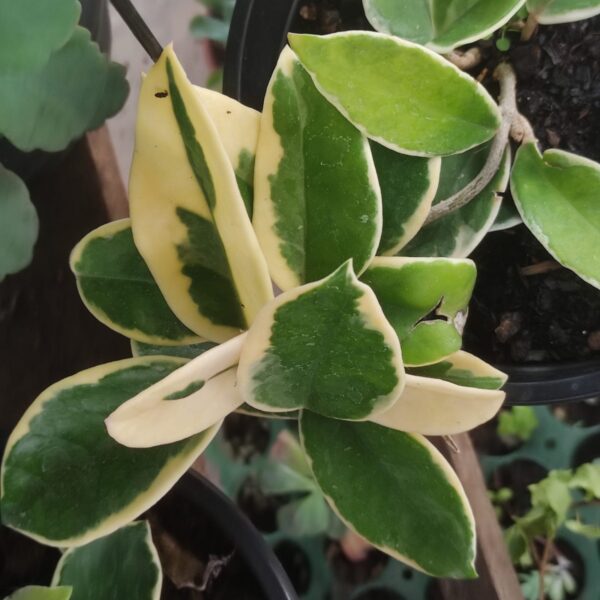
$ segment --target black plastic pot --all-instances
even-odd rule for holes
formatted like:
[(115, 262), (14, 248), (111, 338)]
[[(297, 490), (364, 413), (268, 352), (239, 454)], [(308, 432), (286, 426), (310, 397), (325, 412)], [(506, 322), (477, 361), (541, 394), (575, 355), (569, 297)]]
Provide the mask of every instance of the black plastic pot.
[[(26, 181), (33, 177), (42, 170), (56, 165), (64, 156), (69, 149), (54, 153), (37, 150), (26, 152), (20, 150), (14, 146), (5, 138), (0, 135), (0, 164), (16, 173)], [(111, 32), (107, 0), (80, 0), (81, 6), (80, 25), (87, 28), (103, 52), (109, 53), (111, 44)]]
[[(266, 89), (280, 52), (286, 42), (286, 36), (297, 14), (299, 0), (238, 0), (234, 12), (228, 41), (224, 71), (224, 93), (251, 107), (261, 110)], [(582, 362), (534, 365), (502, 365), (498, 367), (509, 375), (509, 380), (505, 388), (507, 395), (506, 405), (532, 405), (562, 403), (582, 400), (600, 396), (600, 360)]]

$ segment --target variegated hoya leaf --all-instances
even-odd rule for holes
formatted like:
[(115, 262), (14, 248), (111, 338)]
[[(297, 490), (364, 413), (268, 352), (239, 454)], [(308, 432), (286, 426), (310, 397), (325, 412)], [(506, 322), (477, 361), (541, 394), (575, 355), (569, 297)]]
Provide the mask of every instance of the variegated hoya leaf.
[(533, 14), (538, 22), (546, 25), (572, 22), (590, 18), (600, 14), (600, 0), (527, 0), (527, 7), (529, 12)]
[(214, 123), (202, 103), (199, 92), (190, 84), (173, 51), (169, 46), (145, 78), (141, 87), (136, 134), (136, 146), (131, 172), (129, 194), (134, 240), (169, 305), (178, 318), (195, 333), (212, 341), (225, 341), (249, 326), (260, 308), (272, 298), (272, 289), (266, 264), (251, 226), (232, 166)]
[(517, 153), (511, 177), (511, 191), (517, 207), (525, 224), (556, 260), (595, 287), (600, 288), (600, 164), (577, 155), (559, 150), (548, 150), (541, 155), (534, 141), (521, 146)]
[(72, 592), (72, 588), (68, 587), (58, 587), (28, 586), (16, 591), (4, 600), (70, 600)]
[(190, 360), (218, 345), (212, 342), (203, 341), (193, 344), (188, 345), (168, 346), (148, 344), (131, 339), (131, 344), (132, 356), (136, 357), (143, 356), (171, 356)]
[(238, 373), (238, 382), (241, 394), (247, 404), (266, 412), (288, 411), (303, 408), (334, 418), (360, 420), (390, 407), (402, 392), (404, 373), (398, 338), (386, 319), (371, 288), (357, 281), (349, 261), (327, 278), (284, 293), (263, 309), (249, 333), (241, 354)]
[(438, 52), (448, 52), (455, 47), (483, 39), (507, 23), (524, 4), (524, 0), (363, 0), (366, 16), (373, 27), (378, 31), (392, 34), (417, 43), (425, 45)]
[(499, 109), (485, 89), (472, 78), (438, 55), (423, 47), (395, 37), (377, 33), (352, 31), (323, 36), (289, 34), (290, 45), (313, 78), (319, 90), (353, 123), (369, 137), (393, 150), (417, 156), (442, 156), (465, 151), (492, 138), (500, 124)]
[(236, 369), (245, 335), (243, 334), (200, 355), (155, 384), (143, 390), (121, 405), (106, 419), (107, 432), (118, 442), (126, 446), (136, 448), (146, 448), (179, 441), (205, 430), (218, 423), (226, 416), (237, 409), (243, 402), (236, 385)]
[(448, 463), (432, 444), (420, 435), (401, 432), (371, 423), (359, 423), (327, 418), (304, 410), (301, 419), (301, 441), (311, 464), (314, 475), (328, 502), (345, 524), (377, 548), (417, 569), (438, 577), (472, 578), (476, 576), (474, 568), (475, 544), (475, 524), (469, 504), (460, 482)]
[[(501, 168), (483, 191), (466, 205), (439, 219), (423, 227), (411, 241), (398, 253), (405, 256), (433, 256), (463, 258), (469, 255), (483, 239), (493, 225), (499, 213), (502, 201), (500, 194), (507, 189), (510, 172), (510, 155), (507, 149)], [(466, 153), (444, 158), (442, 164), (439, 188), (433, 203), (434, 205), (461, 190), (479, 173), (486, 160), (489, 146), (482, 146)]]
[(159, 600), (162, 586), (162, 571), (157, 552), (152, 540), (150, 529), (147, 522), (143, 521), (129, 524), (107, 536), (80, 547), (70, 549), (65, 552), (57, 565), (53, 579), (53, 585), (71, 586), (73, 590), (71, 600)]
[[(435, 363), (459, 350), (462, 342), (462, 327), (476, 278), (476, 269), (473, 262), (465, 259), (377, 257), (360, 279), (374, 291), (387, 319), (394, 328), (400, 340), (404, 363), (411, 366)], [(434, 311), (435, 318), (425, 319)]]
[(124, 335), (146, 343), (169, 345), (189, 344), (198, 341), (198, 337), (180, 322), (170, 309), (134, 243), (129, 218), (103, 225), (86, 235), (73, 249), (70, 259), (71, 269), (75, 275), (82, 300), (93, 315), (110, 328)]
[(387, 255), (394, 255), (415, 236), (423, 224), (429, 212), (438, 187), (441, 162), (439, 157), (427, 158), (407, 156), (389, 149), (375, 142), (370, 143), (381, 188), (383, 212), (383, 225), (378, 254)]
[(267, 92), (260, 130), (255, 175), (256, 200), (253, 224), (268, 262), (272, 278), (281, 289), (287, 290), (324, 277), (352, 257), (357, 272), (361, 272), (376, 252), (381, 233), (382, 215), (380, 189), (368, 142), (364, 136), (337, 111), (319, 92), (293, 52), (287, 47), (282, 53)]
[(499, 211), (493, 224), (489, 230), (490, 232), (497, 231), (506, 230), (522, 223), (522, 220), (518, 211), (512, 200), (513, 199), (503, 198)]
[(478, 358), (465, 352), (458, 352), (442, 362), (435, 365), (413, 369), (407, 375), (406, 387), (398, 402), (389, 410), (370, 419), (374, 422), (399, 431), (414, 432), (426, 435), (450, 435), (468, 431), (492, 419), (499, 411), (506, 395), (498, 389), (507, 381), (505, 375)]
[(182, 364), (181, 360), (165, 357), (143, 357), (114, 362), (80, 372), (53, 385), (42, 393), (25, 413), (8, 440), (2, 463), (0, 508), (2, 523), (48, 545), (62, 547), (78, 546), (109, 534), (138, 516), (160, 499), (185, 472), (217, 433), (218, 425), (183, 442), (146, 450), (132, 450), (117, 443), (107, 433), (104, 421), (123, 402), (170, 374)]

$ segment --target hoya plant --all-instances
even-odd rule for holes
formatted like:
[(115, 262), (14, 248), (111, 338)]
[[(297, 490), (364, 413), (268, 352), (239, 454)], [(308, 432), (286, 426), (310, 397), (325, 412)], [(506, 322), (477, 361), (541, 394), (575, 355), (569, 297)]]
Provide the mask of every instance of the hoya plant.
[[(36, 150), (51, 152), (61, 151), (88, 130), (95, 129), (121, 108), (129, 92), (123, 67), (111, 62), (91, 39), (90, 33), (78, 24), (81, 8), (78, 0), (57, 0), (49, 3), (44, 0), (28, 0), (24, 1), (0, 0), (0, 137), (4, 147), (11, 145), (24, 153)], [(7, 275), (21, 270), (30, 262), (38, 230), (38, 218), (25, 184), (19, 176), (0, 164), (0, 281)]]

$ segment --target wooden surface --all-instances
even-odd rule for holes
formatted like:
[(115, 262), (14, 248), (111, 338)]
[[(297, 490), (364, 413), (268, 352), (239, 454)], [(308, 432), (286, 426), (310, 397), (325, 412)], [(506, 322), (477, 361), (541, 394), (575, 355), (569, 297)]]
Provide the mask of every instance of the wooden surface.
[(78, 142), (56, 168), (35, 178), (28, 185), (40, 219), (40, 232), (32, 264), (22, 272), (8, 277), (0, 284), (0, 437), (5, 437), (12, 429), (24, 411), (40, 392), (54, 382), (82, 369), (130, 355), (129, 344), (125, 338), (111, 331), (92, 317), (80, 300), (68, 262), (71, 249), (90, 230), (110, 220), (127, 215), (125, 188), (119, 178), (112, 148), (106, 130), (101, 129)]

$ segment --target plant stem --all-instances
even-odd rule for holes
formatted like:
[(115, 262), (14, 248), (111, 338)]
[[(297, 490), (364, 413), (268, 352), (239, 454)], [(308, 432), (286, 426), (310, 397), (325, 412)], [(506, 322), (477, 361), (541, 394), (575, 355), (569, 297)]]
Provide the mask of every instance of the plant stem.
[(526, 21), (524, 26), (521, 31), (521, 41), (525, 42), (529, 41), (537, 29), (538, 23), (536, 16), (532, 13), (530, 13)]
[(137, 39), (153, 61), (156, 62), (162, 53), (163, 48), (130, 0), (111, 0), (112, 4)]
[(480, 64), (482, 59), (482, 55), (481, 50), (477, 47), (473, 47), (466, 51), (454, 50), (443, 56), (450, 62), (462, 70), (465, 71), (472, 69)]
[(501, 63), (494, 72), (494, 77), (499, 81), (500, 87), (499, 103), (502, 121), (499, 129), (494, 139), (486, 162), (479, 174), (466, 186), (457, 193), (433, 206), (425, 222), (426, 225), (435, 221), (466, 205), (482, 191), (492, 179), (498, 170), (508, 143), (512, 125), (518, 113), (516, 102), (516, 75), (511, 65), (507, 63)]
[(539, 600), (545, 600), (545, 588), (544, 584), (546, 567), (549, 559), (552, 547), (552, 541), (549, 537), (545, 540), (543, 552), (539, 565), (539, 597), (538, 595)]

